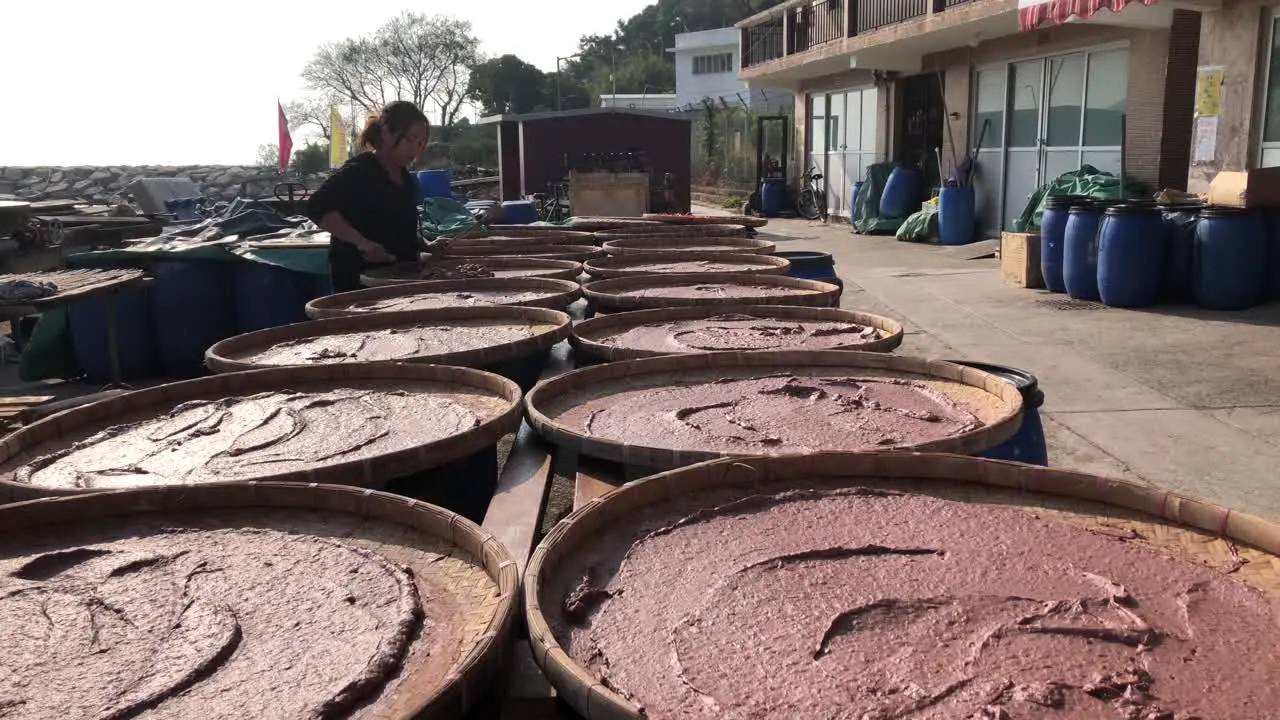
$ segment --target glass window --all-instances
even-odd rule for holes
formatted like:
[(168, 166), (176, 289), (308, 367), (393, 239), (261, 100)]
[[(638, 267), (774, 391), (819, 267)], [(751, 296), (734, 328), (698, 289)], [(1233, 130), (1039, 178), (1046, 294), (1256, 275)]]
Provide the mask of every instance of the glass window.
[(861, 151), (866, 152), (874, 152), (876, 148), (876, 127), (878, 116), (878, 95), (876, 89), (869, 89), (862, 92), (861, 135)]
[(1012, 65), (1012, 81), (1009, 90), (1011, 94), (1011, 109), (1009, 139), (1009, 147), (1038, 147), (1040, 120), (1040, 109), (1042, 102), (1044, 60), (1029, 61)]
[(1049, 92), (1049, 107), (1047, 137), (1047, 145), (1053, 147), (1075, 147), (1079, 144), (1082, 113), (1081, 103), (1083, 98), (1084, 84), (1084, 57), (1082, 54), (1050, 59), (1048, 72)]
[(976, 85), (974, 121), (972, 129), (973, 143), (976, 145), (984, 123), (989, 123), (986, 134), (982, 141), (984, 147), (1000, 147), (1003, 143), (1003, 122), (1005, 102), (1005, 93), (1008, 75), (1005, 68), (994, 70), (987, 70), (976, 73)]
[(1125, 111), (1125, 98), (1127, 90), (1128, 50), (1117, 50), (1090, 54), (1088, 60), (1087, 84), (1084, 123), (1084, 147), (1118, 147), (1122, 145), (1122, 118)]
[(862, 91), (845, 92), (846, 112), (844, 149), (851, 152), (859, 150), (860, 145), (863, 95)]
[(827, 143), (826, 128), (827, 124), (826, 111), (826, 100), (825, 95), (811, 95), (808, 129), (808, 146), (811, 153), (821, 154), (826, 151)]
[(1276, 33), (1280, 25), (1280, 18), (1272, 20), (1272, 30), (1268, 80), (1264, 113), (1263, 143), (1280, 143), (1280, 33)]
[(705, 74), (715, 74), (732, 72), (734, 68), (733, 57), (732, 53), (719, 53), (721, 54), (694, 56), (692, 73), (696, 75)]
[(811, 115), (816, 116), (825, 116), (827, 112), (826, 94), (810, 94), (811, 104)]

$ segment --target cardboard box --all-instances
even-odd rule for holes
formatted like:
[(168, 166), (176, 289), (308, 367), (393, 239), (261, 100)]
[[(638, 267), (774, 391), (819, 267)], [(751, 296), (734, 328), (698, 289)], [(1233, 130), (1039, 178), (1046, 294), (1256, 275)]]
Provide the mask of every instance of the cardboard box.
[(1035, 289), (1045, 287), (1040, 265), (1040, 234), (1033, 233), (1003, 232), (1001, 239), (999, 255), (1000, 260), (1001, 276), (1005, 283), (1019, 287)]
[(1213, 205), (1242, 208), (1267, 208), (1280, 207), (1280, 166), (1243, 171), (1225, 171), (1218, 173), (1210, 183), (1208, 202)]

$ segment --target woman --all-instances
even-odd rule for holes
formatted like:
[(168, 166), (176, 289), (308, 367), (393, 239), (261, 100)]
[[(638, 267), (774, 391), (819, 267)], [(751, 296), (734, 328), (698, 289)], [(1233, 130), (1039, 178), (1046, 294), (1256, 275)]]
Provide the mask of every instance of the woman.
[(310, 197), (306, 214), (320, 227), (331, 234), (329, 254), (333, 292), (361, 289), (360, 276), (367, 266), (416, 261), (421, 248), (417, 199), (417, 182), (407, 169), (422, 153), (429, 139), (430, 125), (422, 111), (408, 101), (396, 101), (387, 105), (376, 120), (370, 122), (359, 137), (360, 145), (368, 150), (350, 159)]

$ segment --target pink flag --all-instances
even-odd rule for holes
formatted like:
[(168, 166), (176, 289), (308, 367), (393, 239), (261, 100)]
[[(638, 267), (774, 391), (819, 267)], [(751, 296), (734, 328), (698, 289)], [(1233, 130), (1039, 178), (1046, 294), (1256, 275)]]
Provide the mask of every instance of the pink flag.
[(279, 170), (282, 174), (287, 171), (290, 157), (292, 152), (293, 144), (289, 130), (287, 118), (282, 106), (278, 100), (278, 130), (279, 138), (278, 142), (279, 150), (279, 157), (278, 164)]

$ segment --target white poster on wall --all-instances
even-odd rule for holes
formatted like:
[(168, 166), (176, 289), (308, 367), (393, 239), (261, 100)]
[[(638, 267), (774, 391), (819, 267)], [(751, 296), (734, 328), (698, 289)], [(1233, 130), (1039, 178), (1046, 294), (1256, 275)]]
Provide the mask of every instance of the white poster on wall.
[(1216, 153), (1216, 143), (1218, 132), (1219, 118), (1216, 114), (1196, 117), (1193, 138), (1192, 163), (1213, 163)]

